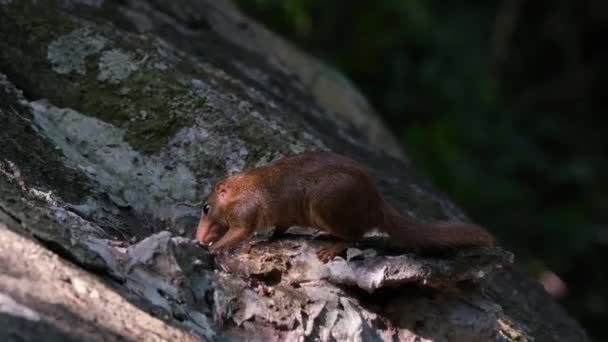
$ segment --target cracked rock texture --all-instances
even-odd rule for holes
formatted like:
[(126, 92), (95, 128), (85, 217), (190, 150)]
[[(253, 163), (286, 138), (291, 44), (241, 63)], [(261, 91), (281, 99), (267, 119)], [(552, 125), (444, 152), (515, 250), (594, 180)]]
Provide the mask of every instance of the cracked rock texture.
[(363, 97), (343, 78), (238, 12), (229, 1), (204, 0), (146, 1), (21, 0), (0, 2), (0, 341), (162, 340), (325, 341), (587, 341), (584, 331), (539, 286), (512, 266), (514, 255), (500, 248), (466, 249), (450, 255), (428, 256), (398, 249), (382, 236), (369, 236), (340, 257), (323, 266), (314, 252), (331, 240), (298, 226), (278, 240), (259, 234), (241, 248), (216, 256), (191, 241), (203, 199), (219, 178), (245, 168), (258, 166), (290, 154), (315, 149), (335, 151), (366, 163), (386, 198), (408, 218), (421, 222), (466, 220), (464, 213), (414, 169)]

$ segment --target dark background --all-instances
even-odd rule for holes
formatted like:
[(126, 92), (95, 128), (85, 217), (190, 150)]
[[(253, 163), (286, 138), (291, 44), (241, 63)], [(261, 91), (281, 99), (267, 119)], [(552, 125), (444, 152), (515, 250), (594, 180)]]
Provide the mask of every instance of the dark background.
[(608, 2), (567, 0), (542, 1), (508, 0), (499, 1), (391, 0), (362, 1), (328, 0), (239, 0), (244, 11), (351, 78), (370, 100), (420, 168), (432, 177), (435, 183), (465, 209), (473, 220), (486, 226), (497, 235), (501, 243), (516, 252), (518, 262), (535, 277), (553, 273), (566, 284), (567, 292), (558, 298), (596, 340), (608, 340), (608, 334), (602, 325), (608, 320), (608, 147), (601, 135), (608, 132), (605, 117), (608, 80)]

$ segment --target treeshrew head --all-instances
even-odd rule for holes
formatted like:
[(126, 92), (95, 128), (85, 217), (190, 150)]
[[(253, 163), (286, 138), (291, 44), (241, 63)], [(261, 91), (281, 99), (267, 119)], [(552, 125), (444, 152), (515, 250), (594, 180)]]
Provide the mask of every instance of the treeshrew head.
[(228, 229), (228, 226), (224, 216), (225, 216), (224, 208), (226, 203), (227, 189), (220, 181), (215, 187), (211, 194), (209, 196), (207, 201), (203, 206), (201, 213), (201, 215), (197, 229), (195, 239), (200, 242), (205, 244), (209, 244), (217, 241), (225, 234)]

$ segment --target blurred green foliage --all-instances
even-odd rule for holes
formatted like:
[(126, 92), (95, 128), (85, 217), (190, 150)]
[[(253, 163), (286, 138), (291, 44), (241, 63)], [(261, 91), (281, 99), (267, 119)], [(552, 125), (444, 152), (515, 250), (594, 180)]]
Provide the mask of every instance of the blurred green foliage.
[(380, 0), (376, 1), (266, 0), (242, 0), (238, 2), (246, 12), (346, 74), (361, 88), (402, 141), (407, 151), (445, 192), (450, 194), (475, 220), (487, 226), (498, 235), (502, 243), (515, 250), (519, 260), (534, 274), (549, 268), (564, 278), (571, 291), (564, 303), (596, 337), (608, 338), (601, 325), (608, 313), (608, 277), (605, 273), (607, 239), (601, 240), (598, 233), (608, 231), (608, 147), (603, 136), (608, 127), (603, 117), (607, 108), (603, 87), (608, 75), (606, 37), (608, 33), (608, 2), (567, 0), (551, 1), (504, 0), (500, 1)]

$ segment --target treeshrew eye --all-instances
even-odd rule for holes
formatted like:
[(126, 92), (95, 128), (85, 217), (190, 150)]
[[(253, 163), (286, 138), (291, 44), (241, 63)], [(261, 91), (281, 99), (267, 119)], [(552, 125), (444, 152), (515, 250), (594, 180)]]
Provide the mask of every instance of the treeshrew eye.
[(210, 209), (210, 205), (207, 203), (206, 202), (203, 206), (203, 212), (206, 216), (207, 215)]

